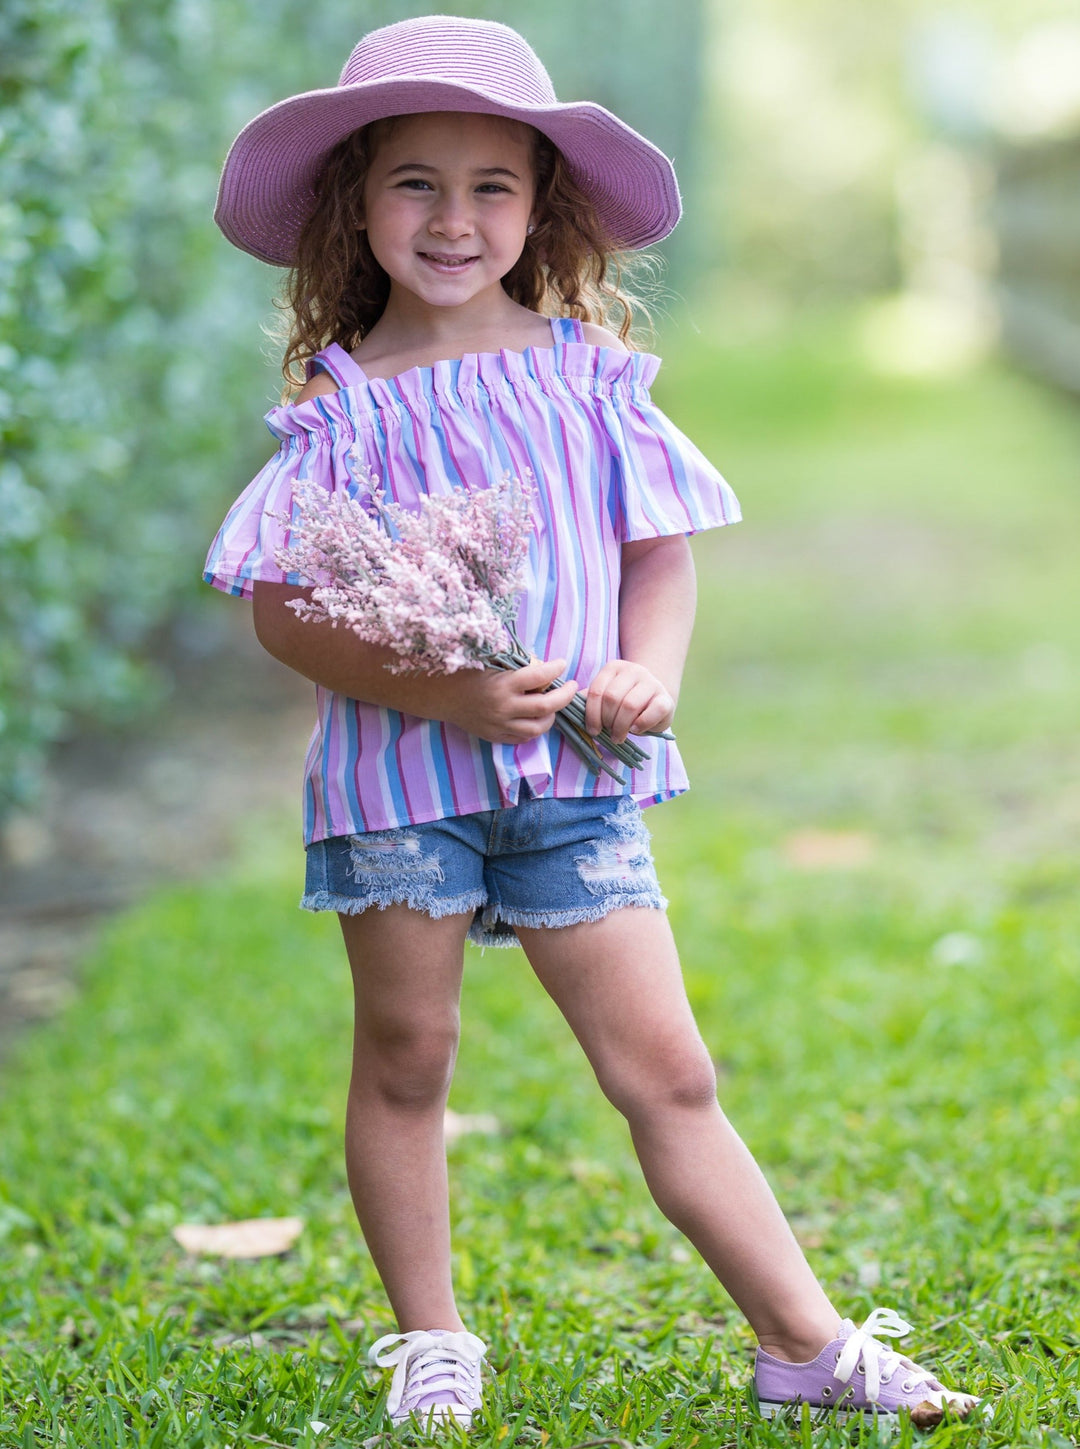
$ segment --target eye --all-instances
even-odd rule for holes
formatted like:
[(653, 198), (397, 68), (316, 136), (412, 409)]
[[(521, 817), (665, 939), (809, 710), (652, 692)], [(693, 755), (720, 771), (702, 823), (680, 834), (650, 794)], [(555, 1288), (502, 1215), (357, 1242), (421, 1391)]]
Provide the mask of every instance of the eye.
[(484, 183), (478, 186), (477, 190), (486, 193), (509, 193), (511, 189), (507, 186), (499, 183), (491, 182), (489, 183)]
[(412, 178), (407, 178), (398, 183), (399, 188), (426, 191), (433, 189), (427, 180), (417, 177)]

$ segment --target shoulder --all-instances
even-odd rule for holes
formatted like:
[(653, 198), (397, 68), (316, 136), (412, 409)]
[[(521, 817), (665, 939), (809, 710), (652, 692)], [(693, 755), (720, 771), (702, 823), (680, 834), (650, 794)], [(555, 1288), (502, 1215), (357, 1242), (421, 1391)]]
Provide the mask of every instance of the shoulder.
[(629, 350), (616, 334), (609, 329), (597, 324), (586, 322), (582, 324), (582, 331), (586, 344), (606, 348), (626, 354)]
[(340, 385), (326, 371), (320, 371), (309, 380), (292, 400), (293, 405), (301, 404), (317, 396), (331, 394), (340, 390)]

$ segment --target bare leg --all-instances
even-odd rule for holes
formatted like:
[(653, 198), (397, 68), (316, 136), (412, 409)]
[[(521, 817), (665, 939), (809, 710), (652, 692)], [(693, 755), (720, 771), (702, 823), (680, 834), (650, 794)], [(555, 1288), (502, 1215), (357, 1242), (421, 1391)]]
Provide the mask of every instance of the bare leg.
[(457, 1050), (464, 941), (471, 916), (457, 915), (435, 920), (402, 905), (339, 916), (351, 965), (355, 996), (354, 1054), (346, 1121), (346, 1158), (350, 1188), (361, 1228), (402, 1332), (417, 1329), (461, 1329), (451, 1281), (448, 1191), (443, 1121)]
[(763, 1347), (778, 1357), (800, 1362), (814, 1357), (834, 1335), (840, 1319), (813, 1274), (758, 1165), (718, 1107), (714, 1067), (693, 1019), (667, 917), (659, 910), (626, 907), (599, 921), (558, 929), (517, 929), (536, 974), (562, 1011), (589, 1058), (605, 1094), (625, 1116), (649, 1187), (661, 1211), (690, 1239), (749, 1320)]

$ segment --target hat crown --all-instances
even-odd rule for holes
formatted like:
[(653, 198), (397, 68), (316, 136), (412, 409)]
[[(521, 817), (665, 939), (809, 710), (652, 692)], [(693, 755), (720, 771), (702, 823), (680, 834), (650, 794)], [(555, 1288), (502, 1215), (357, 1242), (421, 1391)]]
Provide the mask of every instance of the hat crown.
[(535, 52), (517, 32), (497, 22), (442, 15), (403, 20), (368, 33), (354, 48), (340, 76), (341, 87), (404, 78), (420, 78), (458, 84), (514, 106), (551, 106), (557, 103), (550, 77)]

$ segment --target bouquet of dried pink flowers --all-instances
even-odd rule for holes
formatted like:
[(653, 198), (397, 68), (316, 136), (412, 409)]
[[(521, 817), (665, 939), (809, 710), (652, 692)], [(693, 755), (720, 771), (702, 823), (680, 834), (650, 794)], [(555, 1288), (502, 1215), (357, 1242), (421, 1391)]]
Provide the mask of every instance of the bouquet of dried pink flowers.
[[(393, 672), (451, 673), (463, 668), (519, 669), (534, 661), (515, 633), (514, 623), (532, 526), (531, 509), (532, 483), (507, 476), (489, 488), (424, 497), (416, 513), (388, 500), (374, 477), (350, 458), (353, 475), (363, 490), (355, 496), (328, 493), (315, 482), (298, 485), (293, 516), (284, 519), (293, 540), (275, 554), (280, 567), (312, 581), (312, 597), (287, 601), (301, 619), (346, 626), (365, 642), (390, 648), (399, 658), (386, 666)], [(555, 716), (556, 726), (589, 768), (626, 782), (604, 759), (601, 747), (621, 763), (636, 769), (649, 755), (630, 739), (616, 744), (605, 730), (595, 737), (585, 730), (585, 695), (580, 693)]]

